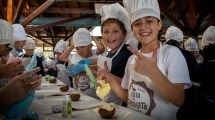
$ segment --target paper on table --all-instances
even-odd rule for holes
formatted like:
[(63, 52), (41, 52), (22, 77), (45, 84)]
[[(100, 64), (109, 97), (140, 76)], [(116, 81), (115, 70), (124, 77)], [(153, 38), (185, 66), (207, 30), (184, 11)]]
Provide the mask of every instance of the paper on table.
[(70, 89), (70, 90), (66, 92), (62, 92), (59, 90), (39, 90), (35, 92), (35, 96), (42, 96), (46, 97), (53, 96), (57, 96), (58, 94), (58, 96), (62, 95), (63, 96), (67, 94), (69, 94), (73, 91), (75, 90)]

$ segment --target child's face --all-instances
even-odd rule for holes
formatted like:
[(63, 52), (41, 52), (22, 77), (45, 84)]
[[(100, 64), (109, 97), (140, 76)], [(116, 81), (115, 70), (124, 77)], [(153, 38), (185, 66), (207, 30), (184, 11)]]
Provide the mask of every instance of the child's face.
[(17, 49), (21, 49), (19, 50), (23, 49), (23, 48), (26, 44), (26, 40), (22, 41), (15, 41), (14, 43), (14, 47)]
[(33, 56), (34, 50), (34, 49), (24, 49), (27, 55), (31, 56), (32, 54)]
[(103, 30), (102, 34), (103, 40), (106, 46), (111, 49), (111, 52), (116, 52), (124, 41), (125, 40), (125, 36), (120, 28), (118, 24), (114, 23), (110, 23), (106, 24), (103, 28)]
[(86, 58), (91, 57), (91, 52), (92, 44), (86, 46), (82, 46), (76, 47), (76, 49), (78, 53), (81, 57)]
[(9, 49), (9, 44), (2, 44), (4, 45), (0, 45), (0, 49), (1, 53), (0, 51), (0, 57), (8, 55), (10, 50), (12, 49), (10, 47)]
[(132, 30), (137, 40), (138, 39), (141, 43), (142, 45), (146, 45), (152, 42), (154, 42), (158, 40), (158, 33), (162, 26), (161, 21), (160, 23), (156, 17), (143, 17), (137, 20), (132, 23)]

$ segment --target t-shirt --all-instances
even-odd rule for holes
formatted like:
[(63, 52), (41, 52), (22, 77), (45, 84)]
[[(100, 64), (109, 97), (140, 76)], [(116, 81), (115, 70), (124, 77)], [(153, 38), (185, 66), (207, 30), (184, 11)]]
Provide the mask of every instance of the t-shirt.
[[(127, 45), (124, 45), (119, 52), (112, 60), (112, 65), (110, 73), (112, 73), (112, 74), (117, 76), (118, 77), (123, 78), (126, 64), (128, 59), (132, 54), (127, 48)], [(112, 58), (115, 54), (116, 53), (112, 54), (110, 51), (107, 56), (107, 57)]]
[[(121, 85), (124, 89), (128, 90), (128, 107), (132, 109), (136, 110), (160, 120), (164, 120), (171, 119), (171, 120), (176, 119), (176, 113), (178, 109), (179, 108), (175, 106), (171, 103), (165, 99), (156, 87), (150, 79), (146, 76), (146, 79), (148, 79), (148, 82), (145, 80), (138, 79), (139, 81), (136, 81), (137, 79), (135, 79), (131, 81), (129, 80), (131, 75), (130, 74), (130, 66), (133, 65), (133, 62), (135, 55), (132, 55), (129, 59), (126, 66), (125, 73), (124, 77), (123, 77)], [(191, 83), (188, 70), (185, 59), (179, 49), (175, 47), (167, 45), (163, 45), (162, 47), (164, 52), (160, 53), (162, 57), (161, 59), (162, 61), (160, 64), (158, 61), (158, 66), (162, 73), (165, 75), (166, 74), (167, 79), (172, 83), (184, 83), (185, 90), (186, 89), (190, 87), (191, 87)], [(153, 53), (152, 52), (147, 54), (142, 54), (147, 57), (151, 57)], [(160, 69), (161, 63), (162, 65), (164, 70)], [(147, 91), (148, 95), (147, 93), (143, 91)], [(160, 49), (159, 47), (158, 52)], [(135, 76), (137, 75), (132, 75)]]

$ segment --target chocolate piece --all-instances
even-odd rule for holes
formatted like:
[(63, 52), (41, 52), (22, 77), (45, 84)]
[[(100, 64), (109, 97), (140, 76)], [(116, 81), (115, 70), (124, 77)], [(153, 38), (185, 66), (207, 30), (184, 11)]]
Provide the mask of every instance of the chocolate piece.
[(110, 118), (114, 116), (115, 112), (115, 107), (113, 107), (113, 110), (109, 111), (106, 109), (101, 107), (98, 109), (98, 113), (104, 118)]
[(49, 80), (50, 83), (56, 83), (57, 82), (56, 78), (51, 79), (53, 80)]
[(78, 101), (80, 98), (80, 94), (76, 92), (77, 93), (71, 93), (70, 96), (71, 100), (74, 101)]
[(63, 85), (60, 87), (60, 91), (63, 92), (67, 92), (69, 90), (69, 86), (65, 85)]

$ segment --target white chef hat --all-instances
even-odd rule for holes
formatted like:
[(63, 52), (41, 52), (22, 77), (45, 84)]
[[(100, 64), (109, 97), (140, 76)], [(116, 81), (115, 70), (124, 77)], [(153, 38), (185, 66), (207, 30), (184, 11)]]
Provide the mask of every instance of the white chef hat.
[(159, 5), (157, 1), (158, 0), (123, 0), (123, 4), (124, 6), (127, 10), (130, 16), (131, 22), (132, 23), (136, 20), (141, 18), (144, 17), (149, 16), (153, 16), (159, 19), (160, 20), (161, 20), (160, 17), (160, 12)]
[(190, 37), (186, 40), (186, 41), (184, 45), (185, 49), (189, 51), (199, 51), (198, 44), (196, 40)]
[(35, 49), (35, 40), (34, 42), (33, 38), (27, 37), (26, 44), (23, 48), (26, 49)]
[(203, 47), (209, 45), (210, 44), (214, 44), (215, 42), (215, 26), (209, 26), (203, 34), (202, 41), (202, 45)]
[(169, 27), (166, 31), (165, 37), (166, 41), (168, 41), (172, 39), (173, 40), (179, 41), (177, 42), (183, 41), (183, 35), (182, 31), (178, 28), (174, 26)]
[(134, 36), (133, 32), (131, 30), (131, 24), (129, 20), (129, 15), (125, 8), (123, 7), (118, 3), (115, 3), (113, 4), (101, 6), (103, 7), (100, 10), (100, 14), (102, 17), (102, 22), (107, 19), (109, 18), (113, 18), (117, 19), (123, 23), (126, 30), (127, 30), (127, 34), (125, 39), (126, 43), (127, 44), (131, 46), (133, 48), (137, 49), (138, 43), (138, 41)]
[(55, 58), (53, 51), (52, 53), (51, 51), (48, 55), (48, 57), (53, 58)]
[(11, 25), (13, 26), (14, 33), (13, 34), (13, 40), (16, 41), (23, 41), (27, 40), (26, 34), (24, 29), (22, 25), (20, 24), (15, 24)]
[(129, 15), (125, 8), (123, 7), (118, 3), (113, 3), (115, 4), (106, 5), (101, 8), (100, 11), (101, 16), (105, 17), (103, 18), (105, 19), (101, 21), (103, 22), (105, 20), (109, 18), (113, 18), (117, 19), (123, 23), (125, 28), (126, 28), (127, 32), (130, 32), (131, 30), (131, 25), (129, 19)]
[(41, 49), (37, 49), (35, 53), (38, 57), (42, 57), (43, 55), (43, 50)]
[(101, 17), (101, 22), (103, 22), (105, 18), (105, 16), (108, 12), (110, 5), (104, 5), (100, 8), (99, 12)]
[(7, 44), (11, 44), (8, 46), (12, 48), (12, 44), (13, 32), (13, 27), (6, 21), (2, 19), (0, 19), (0, 45)]
[(92, 44), (91, 41), (91, 36), (89, 31), (85, 28), (80, 28), (74, 33), (73, 37), (73, 41), (74, 47), (85, 46)]
[(54, 52), (58, 52), (62, 53), (69, 48), (68, 47), (68, 46), (66, 41), (62, 40), (60, 40), (56, 45), (54, 51)]

